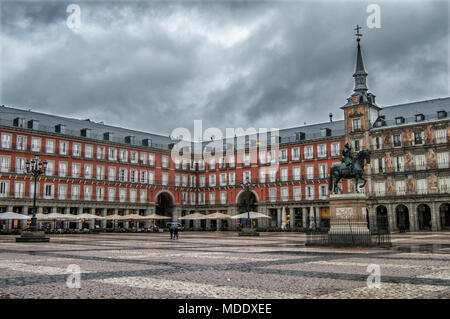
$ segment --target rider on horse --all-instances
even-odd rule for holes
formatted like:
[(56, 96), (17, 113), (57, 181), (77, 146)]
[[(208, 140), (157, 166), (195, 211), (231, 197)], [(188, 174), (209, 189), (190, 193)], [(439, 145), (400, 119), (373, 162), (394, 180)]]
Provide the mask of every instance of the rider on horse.
[(346, 143), (342, 153), (342, 158), (341, 162), (345, 163), (345, 164), (348, 169), (348, 167), (350, 168), (350, 172), (351, 174), (353, 173), (354, 163), (354, 159), (351, 153), (351, 146), (347, 143)]

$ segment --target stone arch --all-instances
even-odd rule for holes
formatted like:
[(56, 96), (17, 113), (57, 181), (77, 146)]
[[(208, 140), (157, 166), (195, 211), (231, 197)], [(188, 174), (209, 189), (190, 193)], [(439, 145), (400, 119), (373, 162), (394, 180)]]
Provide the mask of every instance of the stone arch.
[(401, 204), (397, 206), (395, 210), (397, 223), (397, 227), (401, 233), (403, 231), (408, 231), (410, 230), (409, 211), (407, 206), (402, 204)]
[[(239, 204), (240, 196), (246, 193), (246, 191), (244, 190), (242, 190), (237, 194), (235, 202), (237, 204)], [(250, 192), (255, 196), (256, 200), (256, 202), (260, 202), (259, 197), (257, 193), (255, 191), (251, 190)]]
[[(155, 198), (155, 210), (156, 214), (165, 216), (173, 218), (174, 207), (175, 203), (174, 197), (172, 193), (168, 191), (159, 191)], [(159, 223), (162, 224), (161, 220)]]
[(167, 190), (162, 190), (160, 191), (156, 194), (154, 199), (156, 204), (157, 199), (160, 194), (165, 193), (169, 194), (169, 195), (172, 199), (173, 203), (175, 203), (175, 198), (173, 194), (171, 194), (173, 193)]
[(426, 204), (421, 204), (417, 206), (418, 223), (419, 229), (420, 230), (431, 230), (432, 223), (431, 222), (431, 211), (430, 207)]
[(377, 230), (380, 231), (387, 231), (389, 230), (388, 213), (386, 206), (382, 205), (378, 205), (376, 208), (376, 220)]
[(444, 229), (450, 229), (450, 204), (448, 203), (443, 203), (439, 206), (439, 210), (441, 222), (441, 227)]

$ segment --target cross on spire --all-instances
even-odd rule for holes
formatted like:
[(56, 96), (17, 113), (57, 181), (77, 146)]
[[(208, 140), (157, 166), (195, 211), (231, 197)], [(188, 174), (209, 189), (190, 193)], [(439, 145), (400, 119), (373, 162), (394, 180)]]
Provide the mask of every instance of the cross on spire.
[(363, 28), (361, 27), (357, 24), (356, 28), (354, 29), (356, 32), (357, 40), (359, 43), (360, 39), (360, 37), (363, 35), (358, 31), (361, 31), (359, 30)]

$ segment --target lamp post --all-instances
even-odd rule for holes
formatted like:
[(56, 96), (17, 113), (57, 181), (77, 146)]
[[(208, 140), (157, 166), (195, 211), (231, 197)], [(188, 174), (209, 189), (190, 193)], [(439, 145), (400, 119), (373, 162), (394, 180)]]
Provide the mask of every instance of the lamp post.
[(39, 156), (35, 154), (35, 158), (30, 160), (26, 162), (26, 173), (31, 175), (34, 176), (34, 187), (33, 210), (33, 214), (31, 220), (31, 225), (30, 230), (33, 231), (37, 231), (37, 224), (36, 211), (37, 213), (36, 200), (37, 180), (40, 175), (45, 174), (45, 173), (47, 166), (47, 161), (42, 162), (39, 158)]

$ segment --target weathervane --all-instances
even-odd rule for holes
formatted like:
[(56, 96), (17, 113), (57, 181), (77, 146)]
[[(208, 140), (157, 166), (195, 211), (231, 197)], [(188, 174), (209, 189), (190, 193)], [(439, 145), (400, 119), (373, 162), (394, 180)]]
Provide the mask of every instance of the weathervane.
[(359, 43), (360, 39), (360, 37), (363, 35), (358, 31), (363, 28), (361, 27), (357, 24), (356, 28), (354, 29), (356, 32), (357, 40)]

